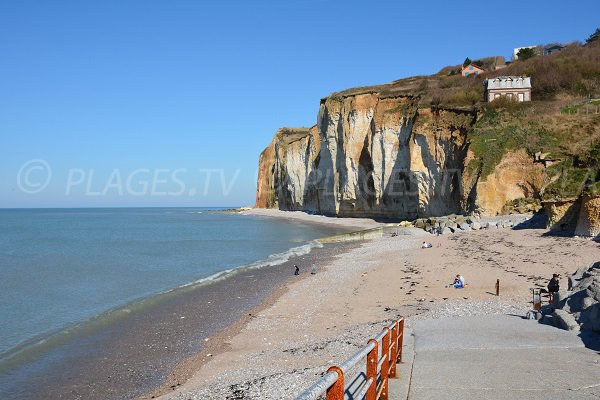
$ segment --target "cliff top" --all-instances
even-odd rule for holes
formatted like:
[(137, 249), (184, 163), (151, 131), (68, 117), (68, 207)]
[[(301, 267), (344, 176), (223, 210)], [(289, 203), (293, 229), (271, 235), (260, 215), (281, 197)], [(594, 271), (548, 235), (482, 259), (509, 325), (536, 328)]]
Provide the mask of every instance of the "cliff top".
[(460, 76), (461, 65), (448, 66), (441, 69), (437, 74), (426, 76), (414, 76), (383, 84), (353, 88), (333, 93), (328, 98), (340, 98), (369, 93), (377, 93), (381, 98), (392, 97), (418, 97), (422, 105), (438, 105), (452, 107), (472, 107), (484, 103), (484, 80), (505, 75), (527, 76), (531, 77), (533, 87), (532, 96), (534, 100), (553, 100), (561, 96), (578, 97), (600, 97), (600, 41), (595, 41), (585, 45), (571, 44), (559, 52), (545, 56), (537, 56), (524, 60), (518, 60), (509, 64), (504, 69), (492, 70), (499, 57), (490, 57), (475, 61), (486, 69), (484, 73), (467, 77)]
[(290, 144), (296, 141), (304, 138), (310, 134), (310, 128), (301, 127), (301, 128), (284, 127), (279, 129), (276, 133), (276, 138), (278, 138), (286, 144)]

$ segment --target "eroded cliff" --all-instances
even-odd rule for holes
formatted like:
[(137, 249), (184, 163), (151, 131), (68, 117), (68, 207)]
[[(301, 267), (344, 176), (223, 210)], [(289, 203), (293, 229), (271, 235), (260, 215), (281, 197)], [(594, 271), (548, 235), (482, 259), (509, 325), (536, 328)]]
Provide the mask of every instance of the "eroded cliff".
[[(567, 224), (562, 212), (571, 208), (562, 203), (569, 199), (578, 199), (584, 192), (596, 195), (600, 189), (589, 189), (600, 185), (600, 100), (581, 97), (581, 93), (595, 93), (600, 86), (600, 46), (588, 44), (543, 57), (536, 57), (514, 63), (500, 71), (489, 70), (483, 74), (466, 78), (456, 73), (460, 66), (450, 66), (433, 75), (411, 77), (380, 85), (355, 88), (335, 93), (322, 100), (315, 125), (310, 128), (280, 129), (260, 157), (256, 205), (287, 210), (303, 210), (330, 215), (384, 217), (402, 219), (474, 212), (487, 215), (538, 210), (542, 202), (548, 210), (552, 226), (582, 226), (581, 231), (592, 235), (600, 225), (597, 221), (587, 225), (571, 221)], [(504, 97), (487, 104), (484, 100), (484, 79), (501, 75), (530, 75), (533, 101), (518, 103)], [(582, 209), (587, 219), (597, 217), (597, 201), (590, 200)]]
[[(271, 143), (260, 156), (258, 187), (256, 203), (258, 207), (278, 208), (284, 210), (302, 210), (330, 215), (411, 218), (477, 211), (489, 214), (499, 213), (507, 201), (526, 196), (535, 189), (535, 177), (539, 168), (527, 156), (516, 156), (515, 160), (502, 163), (496, 174), (482, 181), (476, 168), (469, 171), (466, 165), (475, 157), (470, 153), (468, 135), (478, 117), (478, 109), (456, 109), (436, 107), (418, 107), (418, 97), (406, 95), (386, 96), (376, 92), (329, 97), (321, 102), (316, 125), (309, 129), (279, 129)], [(503, 180), (504, 186), (489, 183), (494, 180)], [(534, 181), (528, 185), (518, 184), (514, 181)]]

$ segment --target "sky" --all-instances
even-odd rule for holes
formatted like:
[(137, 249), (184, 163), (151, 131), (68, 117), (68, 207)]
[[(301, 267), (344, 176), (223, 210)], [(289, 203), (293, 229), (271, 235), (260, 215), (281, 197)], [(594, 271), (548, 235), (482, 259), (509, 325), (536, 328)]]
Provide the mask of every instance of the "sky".
[(0, 0), (0, 208), (43, 207), (214, 206), (234, 207), (254, 204), (258, 157), (280, 127), (307, 127), (315, 125), (320, 99), (333, 92), (359, 86), (383, 83), (409, 76), (435, 73), (445, 66), (493, 55), (511, 56), (514, 47), (558, 42), (583, 41), (600, 25), (600, 1), (580, 0), (566, 8), (564, 1), (513, 1), (470, 3), (451, 1), (406, 2), (377, 0), (179, 1), (153, 0), (54, 1)]

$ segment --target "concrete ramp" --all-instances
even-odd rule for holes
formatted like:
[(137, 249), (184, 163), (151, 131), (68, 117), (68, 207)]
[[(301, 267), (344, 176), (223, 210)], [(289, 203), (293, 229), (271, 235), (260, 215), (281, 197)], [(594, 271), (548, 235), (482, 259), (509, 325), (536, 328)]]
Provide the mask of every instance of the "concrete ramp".
[(600, 399), (600, 355), (595, 351), (585, 348), (579, 337), (574, 334), (516, 316), (494, 315), (493, 316), (452, 318), (417, 321), (414, 326), (414, 354), (408, 399), (412, 400), (447, 399), (522, 399)]

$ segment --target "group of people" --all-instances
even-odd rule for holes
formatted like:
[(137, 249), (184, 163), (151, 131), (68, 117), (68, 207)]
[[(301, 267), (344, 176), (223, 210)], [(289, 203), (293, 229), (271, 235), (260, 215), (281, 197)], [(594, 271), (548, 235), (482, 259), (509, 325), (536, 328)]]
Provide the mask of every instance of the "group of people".
[[(317, 268), (315, 263), (313, 263), (311, 267), (311, 274), (314, 275), (317, 273)], [(299, 275), (300, 273), (300, 268), (296, 265), (294, 265), (294, 275)]]
[[(558, 292), (560, 288), (560, 274), (554, 273), (552, 277), (547, 286), (547, 290), (549, 294), (550, 299), (549, 300), (551, 304), (553, 301), (554, 294)], [(452, 283), (447, 287), (453, 287), (457, 289), (462, 289), (466, 287), (465, 278), (461, 274), (457, 274)], [(311, 273), (312, 275), (316, 274), (317, 270), (316, 264), (313, 263), (311, 267)], [(296, 265), (294, 265), (294, 275), (300, 275), (300, 268)], [(422, 248), (429, 248), (433, 246), (429, 243), (423, 242)]]
[[(559, 292), (560, 288), (560, 274), (554, 273), (552, 277), (547, 286), (547, 290), (549, 294), (550, 299), (549, 300), (552, 304), (555, 293)], [(453, 288), (461, 289), (466, 287), (465, 280), (463, 276), (459, 274), (457, 274), (453, 282), (448, 286)]]

